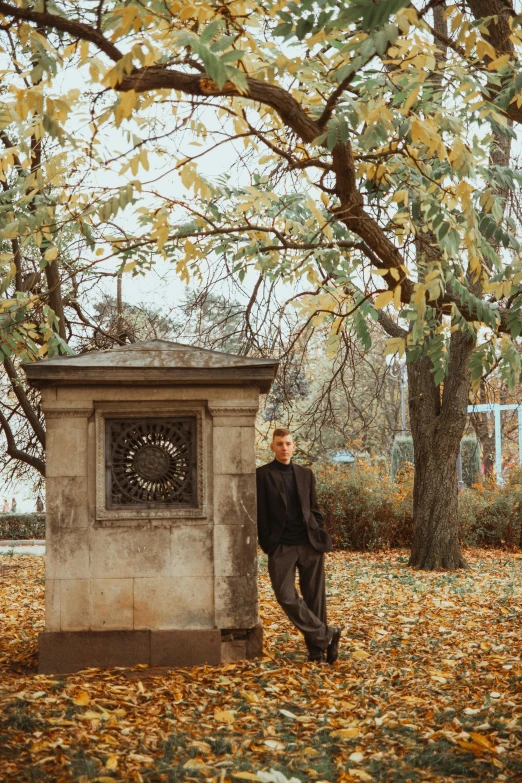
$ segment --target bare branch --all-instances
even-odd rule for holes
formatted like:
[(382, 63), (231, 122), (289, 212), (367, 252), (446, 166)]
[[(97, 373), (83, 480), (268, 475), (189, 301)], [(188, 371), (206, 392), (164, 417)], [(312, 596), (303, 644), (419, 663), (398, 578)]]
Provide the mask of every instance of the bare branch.
[(3, 363), (7, 374), (11, 382), (12, 389), (18, 400), (23, 411), (42, 447), (45, 448), (46, 435), (45, 430), (38, 418), (33, 408), (26, 395), (13, 363), (8, 357), (4, 356)]
[(17, 448), (13, 433), (7, 419), (0, 409), (0, 427), (5, 436), (7, 444), (7, 454), (13, 459), (21, 461), (36, 469), (42, 476), (45, 476), (45, 463), (40, 459), (29, 454), (28, 453)]

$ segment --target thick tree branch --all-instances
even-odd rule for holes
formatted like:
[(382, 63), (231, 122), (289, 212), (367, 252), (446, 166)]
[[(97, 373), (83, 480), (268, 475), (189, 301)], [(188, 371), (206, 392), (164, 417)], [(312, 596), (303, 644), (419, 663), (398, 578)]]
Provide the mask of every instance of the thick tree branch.
[(232, 82), (227, 81), (221, 89), (210, 77), (165, 68), (160, 66), (151, 66), (141, 69), (137, 69), (123, 79), (116, 89), (123, 91), (145, 92), (160, 89), (173, 89), (195, 96), (240, 96), (275, 109), (285, 124), (305, 142), (311, 142), (322, 133), (318, 123), (311, 118), (287, 90), (276, 85), (247, 76), (248, 90), (242, 94)]
[(405, 339), (407, 338), (408, 332), (397, 324), (383, 309), (377, 310), (378, 316), (378, 322), (387, 334), (391, 337), (399, 337)]
[(38, 27), (49, 28), (67, 33), (76, 38), (92, 42), (112, 60), (117, 61), (123, 56), (122, 52), (113, 44), (106, 39), (99, 30), (81, 22), (76, 21), (68, 17), (46, 12), (40, 12), (27, 8), (13, 6), (9, 3), (0, 0), (0, 15), (22, 21), (34, 22)]
[(324, 128), (331, 117), (339, 99), (344, 91), (346, 89), (357, 74), (355, 70), (343, 80), (331, 94), (327, 100), (323, 111), (318, 120), (318, 125), (322, 128)]

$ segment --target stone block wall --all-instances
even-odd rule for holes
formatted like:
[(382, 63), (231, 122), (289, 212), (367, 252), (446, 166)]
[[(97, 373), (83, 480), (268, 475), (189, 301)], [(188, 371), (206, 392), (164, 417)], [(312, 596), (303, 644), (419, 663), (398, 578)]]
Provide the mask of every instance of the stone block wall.
[[(99, 632), (111, 632), (115, 650), (122, 640), (113, 633), (127, 632), (129, 644), (137, 650), (135, 663), (168, 659), (171, 648), (171, 664), (187, 659), (187, 649), (194, 649), (193, 663), (216, 661), (215, 632), (219, 637), (224, 659), (261, 653), (258, 623), (255, 492), (254, 421), (259, 399), (258, 388), (209, 387), (177, 388), (69, 386), (43, 389), (43, 403), (47, 424), (47, 516), (46, 611), (45, 640), (41, 648), (41, 671), (66, 671), (68, 664), (61, 659), (57, 647), (76, 634), (99, 649)], [(126, 410), (141, 410), (140, 416), (173, 415), (197, 408), (200, 412), (202, 472), (204, 476), (202, 506), (199, 515), (156, 516), (153, 510), (138, 518), (129, 511), (128, 518), (100, 519), (99, 491), (100, 453), (96, 421), (105, 416), (126, 415)], [(175, 633), (190, 633), (192, 641), (182, 654)], [(83, 656), (71, 656), (71, 670), (86, 664)], [(205, 644), (196, 642), (200, 639), (215, 639), (204, 654)]]

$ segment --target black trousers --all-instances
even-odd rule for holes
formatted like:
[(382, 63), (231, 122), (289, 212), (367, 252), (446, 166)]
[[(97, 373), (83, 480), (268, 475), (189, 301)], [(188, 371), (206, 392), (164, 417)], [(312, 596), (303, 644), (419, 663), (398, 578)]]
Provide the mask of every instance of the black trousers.
[[(327, 627), (325, 585), (324, 554), (318, 551), (308, 542), (301, 545), (291, 545), (279, 544), (275, 551), (268, 556), (268, 569), (272, 585), (278, 602), (291, 622), (303, 633), (306, 645), (311, 654), (320, 649), (326, 649), (332, 638), (332, 630)], [(299, 584), (301, 595), (297, 592), (295, 581), (296, 569), (299, 575)]]

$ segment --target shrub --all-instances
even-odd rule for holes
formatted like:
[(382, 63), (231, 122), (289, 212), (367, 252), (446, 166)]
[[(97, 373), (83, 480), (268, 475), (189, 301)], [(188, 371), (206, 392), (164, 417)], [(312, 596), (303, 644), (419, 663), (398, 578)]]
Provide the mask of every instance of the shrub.
[(464, 483), (467, 488), (471, 488), (480, 478), (481, 472), (481, 465), (480, 446), (475, 436), (464, 436), (461, 441), (461, 446), (462, 478)]
[[(325, 524), (333, 539), (335, 548), (365, 551), (411, 545), (413, 532), (412, 504), (413, 488), (413, 466), (406, 462), (398, 473), (396, 483), (376, 466), (360, 463), (349, 465), (333, 465), (324, 463), (315, 468), (320, 509), (325, 517)], [(511, 473), (503, 487), (498, 488), (493, 484), (477, 484), (459, 494), (459, 537), (462, 545), (468, 547), (474, 546), (512, 548), (522, 546), (522, 469)]]
[(412, 472), (407, 471), (402, 482), (396, 484), (376, 466), (363, 462), (347, 465), (322, 465), (316, 469), (316, 476), (320, 507), (325, 517), (325, 523), (337, 548), (360, 550), (374, 550), (406, 545), (410, 542), (412, 533), (411, 503), (412, 491)]
[(391, 465), (390, 467), (392, 480), (395, 480), (405, 463), (412, 465), (414, 462), (414, 453), (413, 440), (410, 435), (401, 436), (396, 436), (393, 443), (391, 453)]
[(522, 471), (518, 469), (507, 475), (507, 479), (503, 487), (498, 487), (492, 482), (485, 485), (477, 484), (470, 490), (466, 490), (459, 495), (459, 516), (461, 541), (469, 546), (502, 547), (518, 547), (522, 545)]
[(45, 513), (6, 513), (0, 515), (0, 540), (9, 540), (45, 539)]

